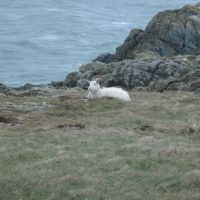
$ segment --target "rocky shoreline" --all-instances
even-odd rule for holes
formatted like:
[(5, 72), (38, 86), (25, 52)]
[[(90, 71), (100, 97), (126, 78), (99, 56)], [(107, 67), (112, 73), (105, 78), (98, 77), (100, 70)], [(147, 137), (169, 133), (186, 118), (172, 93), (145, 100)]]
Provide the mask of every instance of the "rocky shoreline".
[(106, 53), (99, 56), (91, 63), (81, 66), (79, 70), (68, 75), (64, 83), (67, 87), (74, 87), (78, 86), (85, 88), (87, 84), (86, 80), (89, 80), (96, 76), (101, 77), (103, 86), (113, 86), (115, 85), (124, 87), (128, 89), (141, 89), (149, 91), (155, 90), (161, 92), (165, 90), (179, 90), (199, 92), (200, 88), (200, 56), (198, 56), (200, 49), (200, 4), (190, 5), (185, 6), (181, 9), (165, 11), (158, 13), (149, 23), (145, 30), (133, 29), (122, 45), (117, 48), (115, 54)]
[(129, 89), (133, 89), (149, 91), (157, 91), (162, 92), (166, 90), (174, 90), (191, 91), (196, 93), (200, 93), (200, 16), (200, 4), (194, 5), (187, 5), (180, 9), (163, 11), (154, 16), (152, 20), (149, 23), (145, 30), (137, 29), (133, 29), (125, 40), (123, 44), (117, 48), (115, 54), (106, 53), (99, 56), (94, 60), (91, 63), (81, 66), (78, 71), (68, 74), (65, 81), (55, 82), (45, 85), (36, 85), (26, 84), (25, 86), (17, 88), (10, 88), (0, 83), (0, 94), (3, 95), (13, 94), (13, 91), (31, 90), (44, 87), (63, 88), (80, 87), (87, 90), (88, 84), (88, 80), (90, 80), (94, 77), (100, 77), (102, 86), (120, 86)]

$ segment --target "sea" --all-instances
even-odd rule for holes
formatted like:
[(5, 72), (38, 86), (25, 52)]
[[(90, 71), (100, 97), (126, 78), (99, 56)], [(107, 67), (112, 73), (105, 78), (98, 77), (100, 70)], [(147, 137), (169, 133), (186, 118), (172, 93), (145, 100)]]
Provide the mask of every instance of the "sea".
[(117, 46), (121, 44), (128, 35), (131, 29), (136, 28), (144, 29), (153, 16), (157, 13), (164, 10), (180, 8), (186, 4), (194, 4), (200, 2), (196, 0), (101, 0), (0, 0), (0, 83), (14, 87), (21, 86), (27, 83), (36, 84), (45, 84), (54, 81), (64, 80), (67, 74), (78, 69), (80, 65), (85, 64), (93, 60), (100, 54), (108, 52), (113, 54)]

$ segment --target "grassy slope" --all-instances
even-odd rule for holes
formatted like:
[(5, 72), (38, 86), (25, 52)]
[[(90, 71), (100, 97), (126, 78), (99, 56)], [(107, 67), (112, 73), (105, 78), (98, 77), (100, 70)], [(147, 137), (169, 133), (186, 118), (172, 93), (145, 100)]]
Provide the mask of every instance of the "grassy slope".
[[(0, 116), (16, 118), (14, 126), (8, 123), (0, 123), (0, 200), (60, 200), (64, 199), (79, 200), (87, 199), (102, 200), (128, 200), (185, 199), (191, 200), (200, 199), (200, 128), (198, 123), (200, 119), (200, 97), (187, 93), (157, 93), (131, 92), (132, 103), (123, 103), (113, 99), (105, 99), (90, 101), (84, 99), (86, 93), (81, 90), (68, 90), (66, 91), (52, 91), (43, 93), (34, 97), (0, 97)], [(86, 128), (79, 127), (79, 124), (84, 124)]]

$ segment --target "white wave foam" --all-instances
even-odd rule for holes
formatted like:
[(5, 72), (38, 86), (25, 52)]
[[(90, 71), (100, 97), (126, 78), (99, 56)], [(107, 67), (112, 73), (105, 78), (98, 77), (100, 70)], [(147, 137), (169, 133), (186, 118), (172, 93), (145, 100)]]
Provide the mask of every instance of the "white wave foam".
[(46, 34), (48, 35), (44, 35), (39, 37), (34, 38), (37, 40), (53, 41), (56, 41), (62, 39), (62, 37), (57, 35), (50, 34)]
[(11, 14), (7, 14), (8, 18), (11, 19), (15, 19), (13, 20), (17, 19), (20, 19), (24, 17), (24, 15), (20, 15), (9, 13)]
[(46, 8), (45, 11), (52, 12), (64, 12), (65, 10), (64, 9), (54, 8)]
[(128, 22), (115, 21), (117, 22), (112, 22), (113, 25), (122, 27), (123, 25), (123, 27), (126, 26), (130, 26), (132, 24)]

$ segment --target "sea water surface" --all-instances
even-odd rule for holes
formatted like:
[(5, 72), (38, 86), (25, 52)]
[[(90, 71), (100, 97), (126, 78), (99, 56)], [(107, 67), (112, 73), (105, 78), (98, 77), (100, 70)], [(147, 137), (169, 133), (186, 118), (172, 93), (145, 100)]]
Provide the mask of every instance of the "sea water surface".
[(68, 73), (78, 69), (80, 65), (89, 62), (100, 54), (107, 52), (113, 53), (116, 47), (122, 43), (132, 28), (144, 28), (157, 12), (169, 9), (179, 8), (186, 4), (193, 4), (199, 2), (198, 0), (116, 0), (24, 0), (0, 0), (0, 82), (12, 86), (19, 86), (27, 83), (38, 84), (47, 83), (52, 81), (63, 80)]

